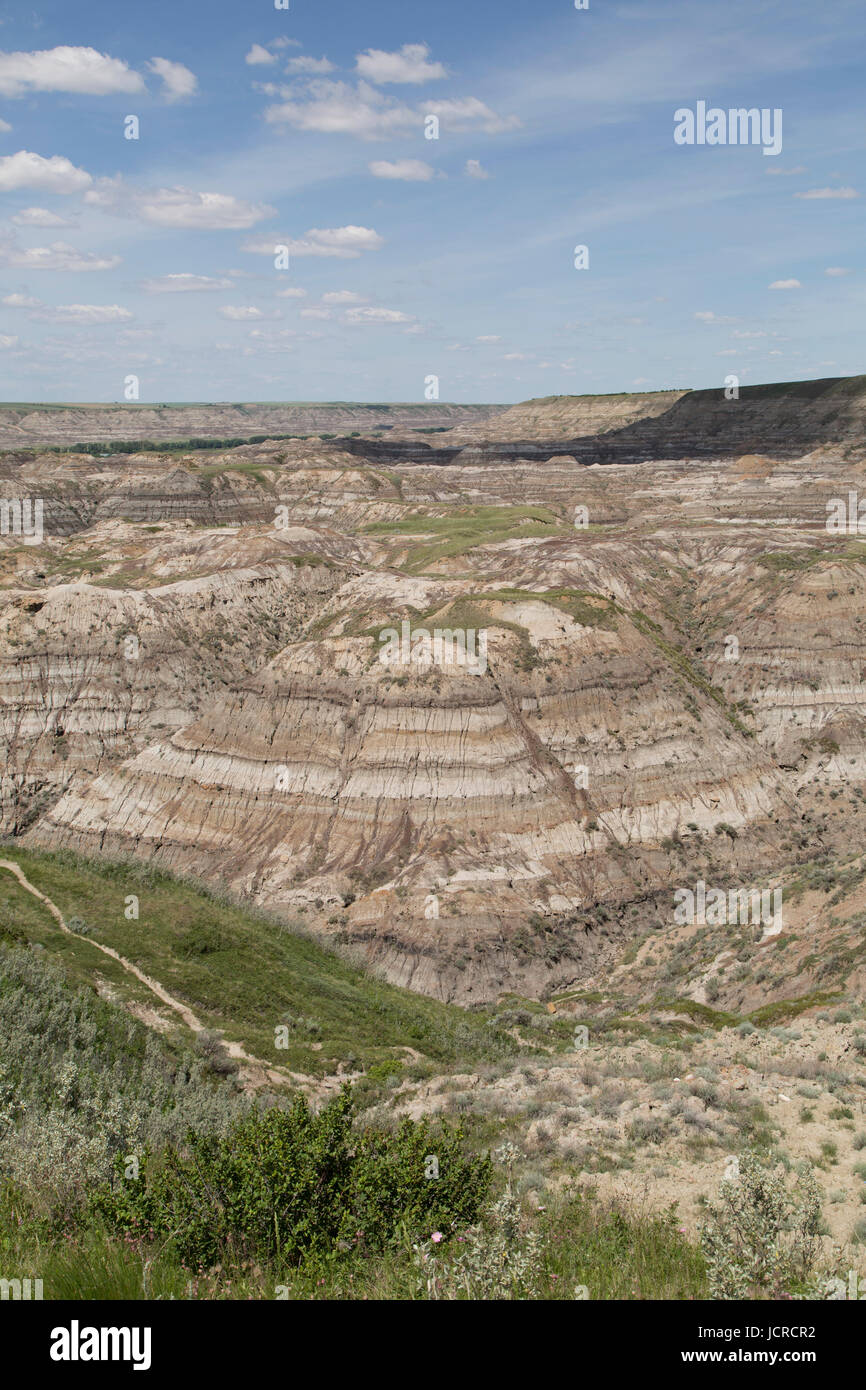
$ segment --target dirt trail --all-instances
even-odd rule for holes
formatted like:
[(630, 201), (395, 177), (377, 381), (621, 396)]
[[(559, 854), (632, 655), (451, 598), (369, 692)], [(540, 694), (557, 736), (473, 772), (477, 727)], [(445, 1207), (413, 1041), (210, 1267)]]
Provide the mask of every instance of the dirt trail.
[[(188, 1028), (195, 1033), (208, 1031), (192, 1010), (173, 996), (158, 983), (112, 948), (90, 938), (86, 938), (89, 944), (113, 959), (142, 983), (160, 1000), (179, 1015)], [(276, 1084), (286, 1084), (289, 1079), (286, 1074), (270, 1067), (259, 1059), (247, 1053), (240, 1043), (223, 1039), (223, 1045), (232, 1058), (247, 1064), (246, 1078), (252, 1086), (260, 1086), (266, 1081)], [(62, 931), (67, 935), (75, 937), (55, 903), (28, 880), (18, 864), (11, 860), (0, 859), (0, 869), (5, 869), (14, 875), (22, 887), (44, 904), (57, 921)]]

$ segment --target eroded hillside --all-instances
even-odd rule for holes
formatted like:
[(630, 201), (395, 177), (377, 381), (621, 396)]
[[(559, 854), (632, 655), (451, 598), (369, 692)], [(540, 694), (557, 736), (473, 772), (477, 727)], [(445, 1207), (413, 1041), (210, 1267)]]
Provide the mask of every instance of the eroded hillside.
[[(509, 989), (533, 996), (608, 977), (647, 931), (671, 928), (675, 891), (702, 882), (743, 888), (794, 879), (799, 864), (850, 856), (864, 824), (866, 547), (853, 533), (827, 531), (828, 504), (864, 489), (861, 381), (756, 389), (731, 403), (719, 392), (618, 401), (616, 420), (588, 399), (582, 448), (575, 450), (569, 402), (536, 402), (510, 411), (546, 460), (525, 457), (504, 415), (502, 447), (435, 436), (436, 450), (411, 442), (383, 465), (380, 440), (278, 440), (232, 448), (98, 457), (20, 450), (0, 457), (4, 495), (42, 501), (44, 535), (0, 539), (0, 673), (4, 745), (2, 830), (31, 844), (142, 859), (208, 880), (343, 945), (395, 982), (461, 1004), (495, 999)], [(423, 645), (423, 631), (465, 634), (474, 663)], [(700, 971), (684, 992), (700, 1003), (705, 981)], [(817, 925), (832, 936), (831, 914), (819, 903)], [(819, 985), (805, 966), (801, 994)]]

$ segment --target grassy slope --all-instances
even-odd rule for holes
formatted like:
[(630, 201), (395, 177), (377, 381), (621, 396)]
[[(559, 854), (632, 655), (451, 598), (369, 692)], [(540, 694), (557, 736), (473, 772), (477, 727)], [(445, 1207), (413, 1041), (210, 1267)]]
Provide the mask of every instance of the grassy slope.
[[(192, 1008), (209, 1028), (220, 1030), (263, 1060), (320, 1076), (334, 1072), (339, 1062), (368, 1065), (399, 1057), (408, 1045), (436, 1062), (479, 1062), (516, 1054), (518, 1046), (484, 1014), (467, 1012), (380, 982), (306, 937), (260, 915), (216, 898), (203, 888), (136, 865), (119, 865), (87, 860), (65, 851), (50, 853), (28, 851), (0, 846), (0, 856), (17, 861), (30, 881), (56, 903), (66, 918), (80, 917), (92, 931), (93, 939), (112, 947)], [(61, 959), (76, 982), (93, 982), (97, 973), (107, 979), (120, 996), (156, 1007), (166, 1018), (177, 1018), (124, 969), (96, 949), (88, 939), (64, 936), (46, 909), (6, 871), (0, 871), (0, 927), (42, 944)], [(288, 1050), (274, 1050), (274, 1030), (286, 1013), (318, 1023), (319, 1032), (293, 1031)], [(139, 920), (125, 919), (127, 896), (139, 897)]]

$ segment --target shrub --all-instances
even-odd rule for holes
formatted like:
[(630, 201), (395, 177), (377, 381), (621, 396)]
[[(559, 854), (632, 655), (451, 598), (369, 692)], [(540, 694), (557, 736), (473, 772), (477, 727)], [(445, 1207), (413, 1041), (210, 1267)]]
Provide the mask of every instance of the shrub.
[(463, 1239), (463, 1247), (455, 1257), (439, 1258), (443, 1232), (434, 1231), (428, 1240), (413, 1247), (413, 1258), (418, 1278), (417, 1286), (420, 1296), (433, 1300), (505, 1300), (538, 1297), (543, 1268), (544, 1243), (538, 1232), (524, 1229), (520, 1206), (513, 1189), (513, 1168), (518, 1152), (513, 1144), (507, 1143), (497, 1152), (507, 1167), (506, 1189), (499, 1200), (490, 1207), (484, 1223), (469, 1227)]
[[(462, 1131), (444, 1128), (434, 1136), (427, 1121), (404, 1120), (396, 1132), (353, 1131), (353, 1101), (349, 1086), (316, 1114), (302, 1096), (288, 1109), (252, 1110), (221, 1137), (189, 1132), (186, 1151), (170, 1146), (159, 1159), (147, 1155), (137, 1181), (117, 1180), (98, 1195), (94, 1205), (113, 1228), (133, 1235), (151, 1231), (155, 1239), (171, 1241), (179, 1256), (194, 1266), (211, 1266), (222, 1252), (298, 1262), (306, 1253), (356, 1245), (381, 1251), (401, 1233), (468, 1225), (477, 1218), (490, 1184), (490, 1157), (462, 1157)], [(438, 1177), (432, 1176), (429, 1157), (438, 1159)]]
[(708, 1203), (706, 1219), (700, 1234), (712, 1296), (727, 1300), (759, 1295), (763, 1290), (777, 1297), (781, 1292), (804, 1286), (813, 1272), (817, 1252), (821, 1213), (820, 1190), (811, 1167), (801, 1167), (792, 1186), (787, 1185), (783, 1170), (770, 1168), (752, 1151), (740, 1158), (738, 1177), (721, 1181), (717, 1204)]

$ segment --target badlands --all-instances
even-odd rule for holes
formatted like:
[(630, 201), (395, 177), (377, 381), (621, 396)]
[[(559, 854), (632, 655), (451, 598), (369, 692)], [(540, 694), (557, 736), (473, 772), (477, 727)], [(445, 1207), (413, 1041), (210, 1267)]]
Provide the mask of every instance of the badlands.
[[(121, 1002), (145, 975), (163, 992), (129, 996), (125, 1007), (163, 1034), (187, 1011), (228, 1037), (232, 1057), (263, 1058), (281, 1007), (326, 1019), (344, 985), (322, 984), (312, 1005), (283, 990), (281, 932), (301, 930), (371, 981), (350, 1045), (339, 1028), (300, 1018), (289, 1063), (268, 1057), (260, 1072), (326, 1099), (347, 1075), (360, 1083), (370, 1114), (471, 1117), (479, 1143), (505, 1131), (521, 1147), (521, 1190), (528, 1202), (575, 1171), (590, 1176), (604, 1196), (657, 1210), (674, 1202), (691, 1236), (733, 1153), (757, 1144), (818, 1171), (842, 1268), (864, 1271), (866, 894), (866, 550), (858, 518), (866, 481), (866, 377), (724, 390), (536, 400), (509, 408), (416, 406), (320, 407), (8, 408), (0, 411), (0, 494), (10, 503), (0, 547), (0, 709), (4, 754), (0, 809), (3, 855), (138, 970), (137, 982), (75, 953), (5, 873), (0, 919), (18, 940), (61, 948), (105, 999)], [(200, 884), (258, 915), (242, 928), (261, 956), (242, 980), (218, 938), (242, 929), (223, 906), (181, 942), (184, 965), (160, 955), (172, 927), (124, 921), (112, 903), (149, 867)], [(381, 659), (407, 630), (484, 635), (484, 662)], [(442, 1032), (396, 999), (395, 984), (416, 992)], [(15, 498), (33, 523), (30, 534), (15, 534)]]
[[(146, 861), (209, 882), (345, 948), (394, 983), (462, 1005), (573, 987), (613, 970), (636, 941), (672, 926), (674, 893), (702, 882), (727, 890), (777, 887), (803, 863), (847, 860), (861, 851), (866, 733), (866, 549), (853, 523), (828, 531), (831, 509), (864, 489), (866, 378), (744, 388), (736, 401), (712, 391), (544, 399), (513, 407), (393, 407), (394, 430), (286, 438), (241, 446), (93, 454), (80, 449), (122, 429), (140, 435), (140, 408), (79, 407), (20, 417), (27, 443), (0, 454), (0, 488), (8, 499), (40, 499), (43, 536), (1, 536), (2, 832), (22, 844)], [(383, 663), (383, 634), (403, 625), (487, 634), (484, 672), (452, 662)], [(818, 987), (837, 947), (838, 917), (818, 902), (797, 964), (798, 995)], [(363, 407), (315, 407), (315, 423), (341, 427), (360, 424)], [(299, 408), (248, 407), (251, 423), (292, 426)], [(214, 430), (237, 429), (237, 407), (212, 408)], [(181, 406), (172, 434), (207, 423)], [(789, 979), (759, 991), (761, 1004), (790, 992)], [(7, 445), (15, 411), (0, 412)], [(703, 999), (698, 979), (679, 992)]]

